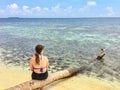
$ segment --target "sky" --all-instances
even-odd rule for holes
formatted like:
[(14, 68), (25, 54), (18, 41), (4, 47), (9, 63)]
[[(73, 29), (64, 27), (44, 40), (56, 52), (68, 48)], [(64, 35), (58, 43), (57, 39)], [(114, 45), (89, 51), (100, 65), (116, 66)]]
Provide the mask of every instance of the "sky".
[(0, 18), (10, 17), (14, 17), (37, 18), (68, 18), (73, 17), (71, 18), (88, 17), (120, 17), (120, 0), (0, 0)]

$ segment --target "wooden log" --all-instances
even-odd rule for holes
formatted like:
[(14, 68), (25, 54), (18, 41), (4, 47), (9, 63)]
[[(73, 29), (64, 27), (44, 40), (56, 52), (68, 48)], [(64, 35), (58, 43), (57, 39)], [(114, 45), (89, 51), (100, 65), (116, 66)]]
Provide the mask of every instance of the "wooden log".
[(36, 89), (41, 88), (57, 80), (72, 76), (73, 75), (74, 75), (83, 70), (85, 68), (80, 67), (82, 68), (77, 68), (73, 69), (60, 71), (50, 74), (46, 80), (40, 80), (42, 81), (37, 80), (33, 80), (27, 81), (18, 85), (17, 85), (13, 87), (11, 87), (5, 90), (32, 90)]

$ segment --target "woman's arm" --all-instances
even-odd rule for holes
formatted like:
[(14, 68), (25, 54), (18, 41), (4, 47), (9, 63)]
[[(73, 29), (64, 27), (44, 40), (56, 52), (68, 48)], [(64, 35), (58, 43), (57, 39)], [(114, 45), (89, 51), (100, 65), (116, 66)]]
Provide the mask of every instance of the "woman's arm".
[(31, 57), (30, 64), (30, 70), (33, 71), (33, 61)]
[(46, 61), (46, 68), (50, 67), (49, 66), (49, 61), (47, 57), (45, 57)]

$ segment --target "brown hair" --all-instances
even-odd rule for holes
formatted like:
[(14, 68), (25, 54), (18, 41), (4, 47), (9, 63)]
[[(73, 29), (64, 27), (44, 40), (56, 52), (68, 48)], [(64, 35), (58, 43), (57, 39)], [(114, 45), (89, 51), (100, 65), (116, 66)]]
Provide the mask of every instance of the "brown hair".
[(35, 58), (36, 64), (39, 64), (40, 63), (39, 56), (44, 48), (44, 46), (42, 45), (37, 45), (35, 48), (36, 53), (35, 54)]

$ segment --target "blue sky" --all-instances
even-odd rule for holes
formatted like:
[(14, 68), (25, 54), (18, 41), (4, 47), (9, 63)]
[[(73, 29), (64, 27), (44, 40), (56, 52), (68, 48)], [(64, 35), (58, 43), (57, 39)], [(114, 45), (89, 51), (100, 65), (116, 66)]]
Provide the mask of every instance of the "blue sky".
[(120, 17), (120, 8), (119, 3), (120, 5), (120, 0), (0, 0), (0, 15), (1, 19), (3, 17), (40, 17), (38, 18), (47, 17), (52, 17), (50, 18), (59, 17), (61, 18), (66, 17), (99, 17)]

